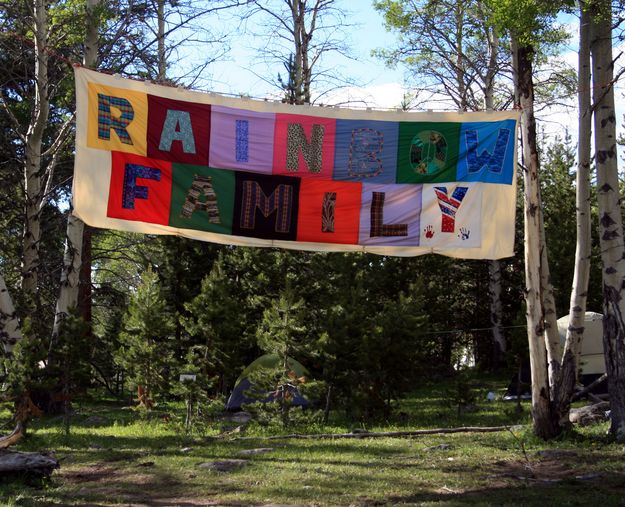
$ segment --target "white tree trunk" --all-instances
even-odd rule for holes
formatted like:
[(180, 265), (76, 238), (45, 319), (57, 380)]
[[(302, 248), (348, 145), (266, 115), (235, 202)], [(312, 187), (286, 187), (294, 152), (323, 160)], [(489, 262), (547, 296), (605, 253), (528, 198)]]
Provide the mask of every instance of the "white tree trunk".
[(579, 367), (579, 359), (584, 330), (588, 286), (590, 271), (591, 241), (590, 171), (591, 135), (591, 123), (592, 115), (590, 99), (590, 16), (584, 2), (580, 7), (580, 35), (578, 57), (578, 99), (579, 121), (578, 158), (576, 181), (576, 214), (577, 236), (574, 275), (569, 308), (569, 321), (562, 355), (560, 376), (556, 398), (561, 416), (570, 411), (570, 398), (573, 393)]
[(535, 434), (543, 438), (551, 438), (559, 434), (559, 429), (555, 424), (552, 416), (546, 362), (545, 333), (541, 276), (541, 205), (539, 187), (539, 162), (536, 141), (536, 125), (533, 108), (534, 102), (532, 68), (533, 48), (526, 46), (519, 47), (513, 37), (513, 65), (515, 73), (515, 84), (522, 113), (522, 135), (525, 166), (523, 170), (524, 190), (525, 271), (526, 293), (526, 312), (532, 386), (532, 412)]
[(0, 274), (0, 340), (2, 344), (5, 356), (11, 356), (14, 346), (21, 338), (21, 332), (19, 323), (11, 296), (9, 292), (2, 274)]
[[(60, 290), (56, 304), (54, 321), (49, 353), (50, 358), (60, 332), (62, 323), (68, 314), (71, 308), (76, 307), (78, 302), (79, 279), (82, 261), (82, 254), (84, 223), (70, 212), (67, 224), (63, 268), (61, 275)], [(85, 53), (83, 62), (86, 67), (93, 68), (97, 66), (98, 38), (98, 23), (95, 11), (99, 0), (87, 0), (87, 23), (85, 35)]]
[(49, 107), (48, 54), (47, 52), (48, 26), (46, 3), (42, 0), (34, 0), (33, 5), (33, 22), (35, 65), (35, 75), (33, 104), (30, 123), (26, 134), (24, 171), (25, 185), (25, 206), (26, 218), (23, 241), (22, 274), (22, 288), (27, 295), (34, 297), (36, 293), (38, 284), (39, 254), (39, 245), (41, 234), (40, 222), (41, 204), (43, 197), (41, 166), (42, 162), (42, 148), (44, 131), (48, 121)]
[(616, 117), (614, 104), (611, 11), (611, 4), (609, 0), (596, 0), (593, 4), (591, 31), (591, 47), (593, 83), (595, 159), (597, 170), (597, 179), (600, 239), (602, 263), (604, 306), (603, 326), (604, 330), (604, 352), (611, 406), (611, 434), (625, 441), (625, 324), (623, 319), (625, 314), (625, 258), (618, 175), (618, 156), (616, 148)]

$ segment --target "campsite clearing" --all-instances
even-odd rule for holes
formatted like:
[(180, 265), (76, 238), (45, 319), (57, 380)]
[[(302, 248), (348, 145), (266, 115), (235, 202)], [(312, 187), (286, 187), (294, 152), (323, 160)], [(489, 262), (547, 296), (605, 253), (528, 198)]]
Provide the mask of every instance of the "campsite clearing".
[[(0, 496), (6, 505), (176, 506), (225, 505), (235, 506), (268, 505), (366, 506), (383, 505), (543, 505), (548, 498), (550, 505), (622, 505), (625, 482), (625, 447), (605, 439), (605, 423), (579, 429), (560, 441), (546, 443), (531, 436), (526, 404), (522, 416), (514, 416), (514, 406), (500, 401), (487, 402), (483, 392), (493, 388), (485, 384), (480, 392), (476, 410), (457, 418), (457, 409), (444, 404), (444, 385), (429, 385), (397, 411), (396, 420), (366, 428), (373, 431), (424, 429), (441, 426), (510, 424), (511, 431), (481, 434), (430, 435), (416, 438), (268, 440), (264, 438), (276, 430), (249, 426), (244, 440), (237, 434), (219, 438), (219, 423), (209, 424), (201, 431), (185, 437), (175, 413), (184, 409), (172, 405), (148, 418), (108, 403), (92, 403), (79, 406), (70, 437), (64, 437), (59, 418), (36, 421), (34, 434), (18, 447), (22, 450), (54, 449), (62, 468), (43, 484), (22, 479), (4, 480), (0, 485)], [(337, 421), (323, 432), (344, 432), (353, 429)], [(312, 425), (299, 431), (316, 431), (321, 429)]]

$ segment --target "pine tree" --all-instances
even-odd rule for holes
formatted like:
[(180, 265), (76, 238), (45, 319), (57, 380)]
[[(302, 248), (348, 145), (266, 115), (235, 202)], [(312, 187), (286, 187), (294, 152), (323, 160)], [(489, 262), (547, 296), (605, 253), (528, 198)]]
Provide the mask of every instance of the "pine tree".
[[(257, 332), (258, 345), (264, 352), (279, 355), (279, 366), (274, 370), (263, 370), (259, 372), (270, 380), (275, 393), (275, 398), (278, 404), (283, 427), (288, 426), (290, 421), (289, 416), (293, 391), (297, 389), (298, 385), (306, 380), (297, 377), (290, 366), (290, 357), (301, 357), (309, 348), (304, 340), (306, 328), (304, 322), (304, 299), (297, 299), (294, 291), (287, 285), (286, 289), (280, 294), (279, 298), (273, 300), (270, 306), (264, 311), (262, 320)], [(257, 381), (262, 379), (253, 379), (252, 382)]]
[(153, 396), (164, 392), (168, 384), (168, 369), (171, 363), (171, 339), (173, 326), (170, 318), (166, 312), (166, 303), (161, 295), (158, 277), (150, 268), (142, 274), (142, 280), (135, 294), (131, 297), (128, 309), (123, 321), (123, 330), (120, 336), (121, 347), (118, 351), (116, 359), (119, 365), (125, 369), (131, 382), (137, 389), (140, 406), (149, 410), (153, 405)]

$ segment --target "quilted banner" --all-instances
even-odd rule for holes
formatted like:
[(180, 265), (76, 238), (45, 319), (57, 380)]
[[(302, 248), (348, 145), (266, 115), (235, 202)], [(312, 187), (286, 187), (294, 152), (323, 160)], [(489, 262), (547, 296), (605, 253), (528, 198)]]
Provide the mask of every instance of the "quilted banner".
[(359, 251), (406, 256), (434, 253), (463, 258), (499, 258), (513, 255), (514, 234), (517, 112), (459, 113), (427, 113), (385, 112), (291, 105), (225, 97), (136, 81), (76, 67), (77, 109), (76, 149), (73, 197), (74, 213), (90, 226), (151, 234), (171, 234), (224, 244), (326, 251)]

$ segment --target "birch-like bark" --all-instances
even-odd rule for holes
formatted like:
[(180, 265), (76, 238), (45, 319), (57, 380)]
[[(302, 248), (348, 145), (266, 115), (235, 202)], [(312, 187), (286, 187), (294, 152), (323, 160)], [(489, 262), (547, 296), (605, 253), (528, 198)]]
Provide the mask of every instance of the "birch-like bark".
[(616, 146), (616, 116), (614, 104), (611, 11), (610, 0), (595, 0), (592, 4), (591, 29), (591, 43), (594, 119), (595, 160), (597, 171), (600, 243), (601, 249), (604, 304), (603, 303), (604, 353), (610, 398), (611, 420), (610, 433), (621, 440), (625, 440), (625, 258), (618, 174), (618, 156)]
[(576, 218), (577, 234), (574, 275), (569, 308), (569, 321), (561, 361), (559, 378), (556, 385), (557, 389), (553, 396), (556, 402), (556, 407), (561, 419), (568, 419), (571, 399), (575, 386), (583, 337), (590, 268), (591, 244), (590, 170), (591, 136), (592, 113), (590, 95), (590, 14), (583, 1), (580, 7), (580, 19), (578, 61), (578, 101), (579, 119), (578, 160), (576, 180)]
[(5, 357), (11, 357), (14, 345), (21, 339), (21, 331), (19, 321), (16, 314), (14, 304), (5, 282), (4, 277), (0, 273), (0, 341), (3, 347)]
[(25, 181), (25, 223), (23, 239), (22, 270), (22, 289), (29, 297), (35, 297), (38, 285), (39, 253), (39, 244), (41, 236), (40, 220), (41, 212), (40, 204), (43, 198), (42, 179), (42, 150), (43, 138), (49, 115), (49, 92), (47, 44), (48, 40), (48, 24), (46, 4), (43, 0), (34, 0), (33, 5), (33, 25), (35, 70), (34, 93), (30, 124), (26, 133), (24, 175)]
[(562, 350), (559, 333), (557, 325), (557, 316), (553, 286), (551, 282), (550, 272), (548, 258), (548, 252), (545, 233), (542, 206), (538, 211), (540, 226), (540, 257), (541, 293), (545, 331), (544, 336), (545, 346), (547, 354), (547, 360), (548, 374), (550, 389), (550, 399), (553, 400), (553, 394), (556, 390), (560, 372), (560, 362)]
[(519, 46), (513, 35), (512, 47), (515, 84), (522, 113), (521, 129), (525, 164), (523, 170), (524, 192), (524, 207), (526, 307), (527, 328), (530, 357), (532, 388), (532, 411), (534, 431), (537, 436), (550, 439), (559, 433), (559, 428), (554, 423), (552, 416), (546, 363), (545, 334), (541, 277), (541, 222), (540, 213), (541, 205), (539, 189), (539, 161), (536, 142), (536, 123), (534, 113), (534, 98), (532, 69), (533, 49), (529, 46)]
[[(61, 276), (60, 289), (55, 309), (55, 315), (48, 355), (48, 360), (50, 361), (61, 330), (62, 323), (67, 316), (71, 308), (76, 308), (78, 301), (79, 286), (82, 258), (84, 223), (70, 212), (67, 224), (63, 266)], [(98, 39), (98, 20), (96, 10), (99, 0), (87, 0), (86, 12), (85, 52), (83, 60), (84, 67), (93, 68), (97, 67)]]

